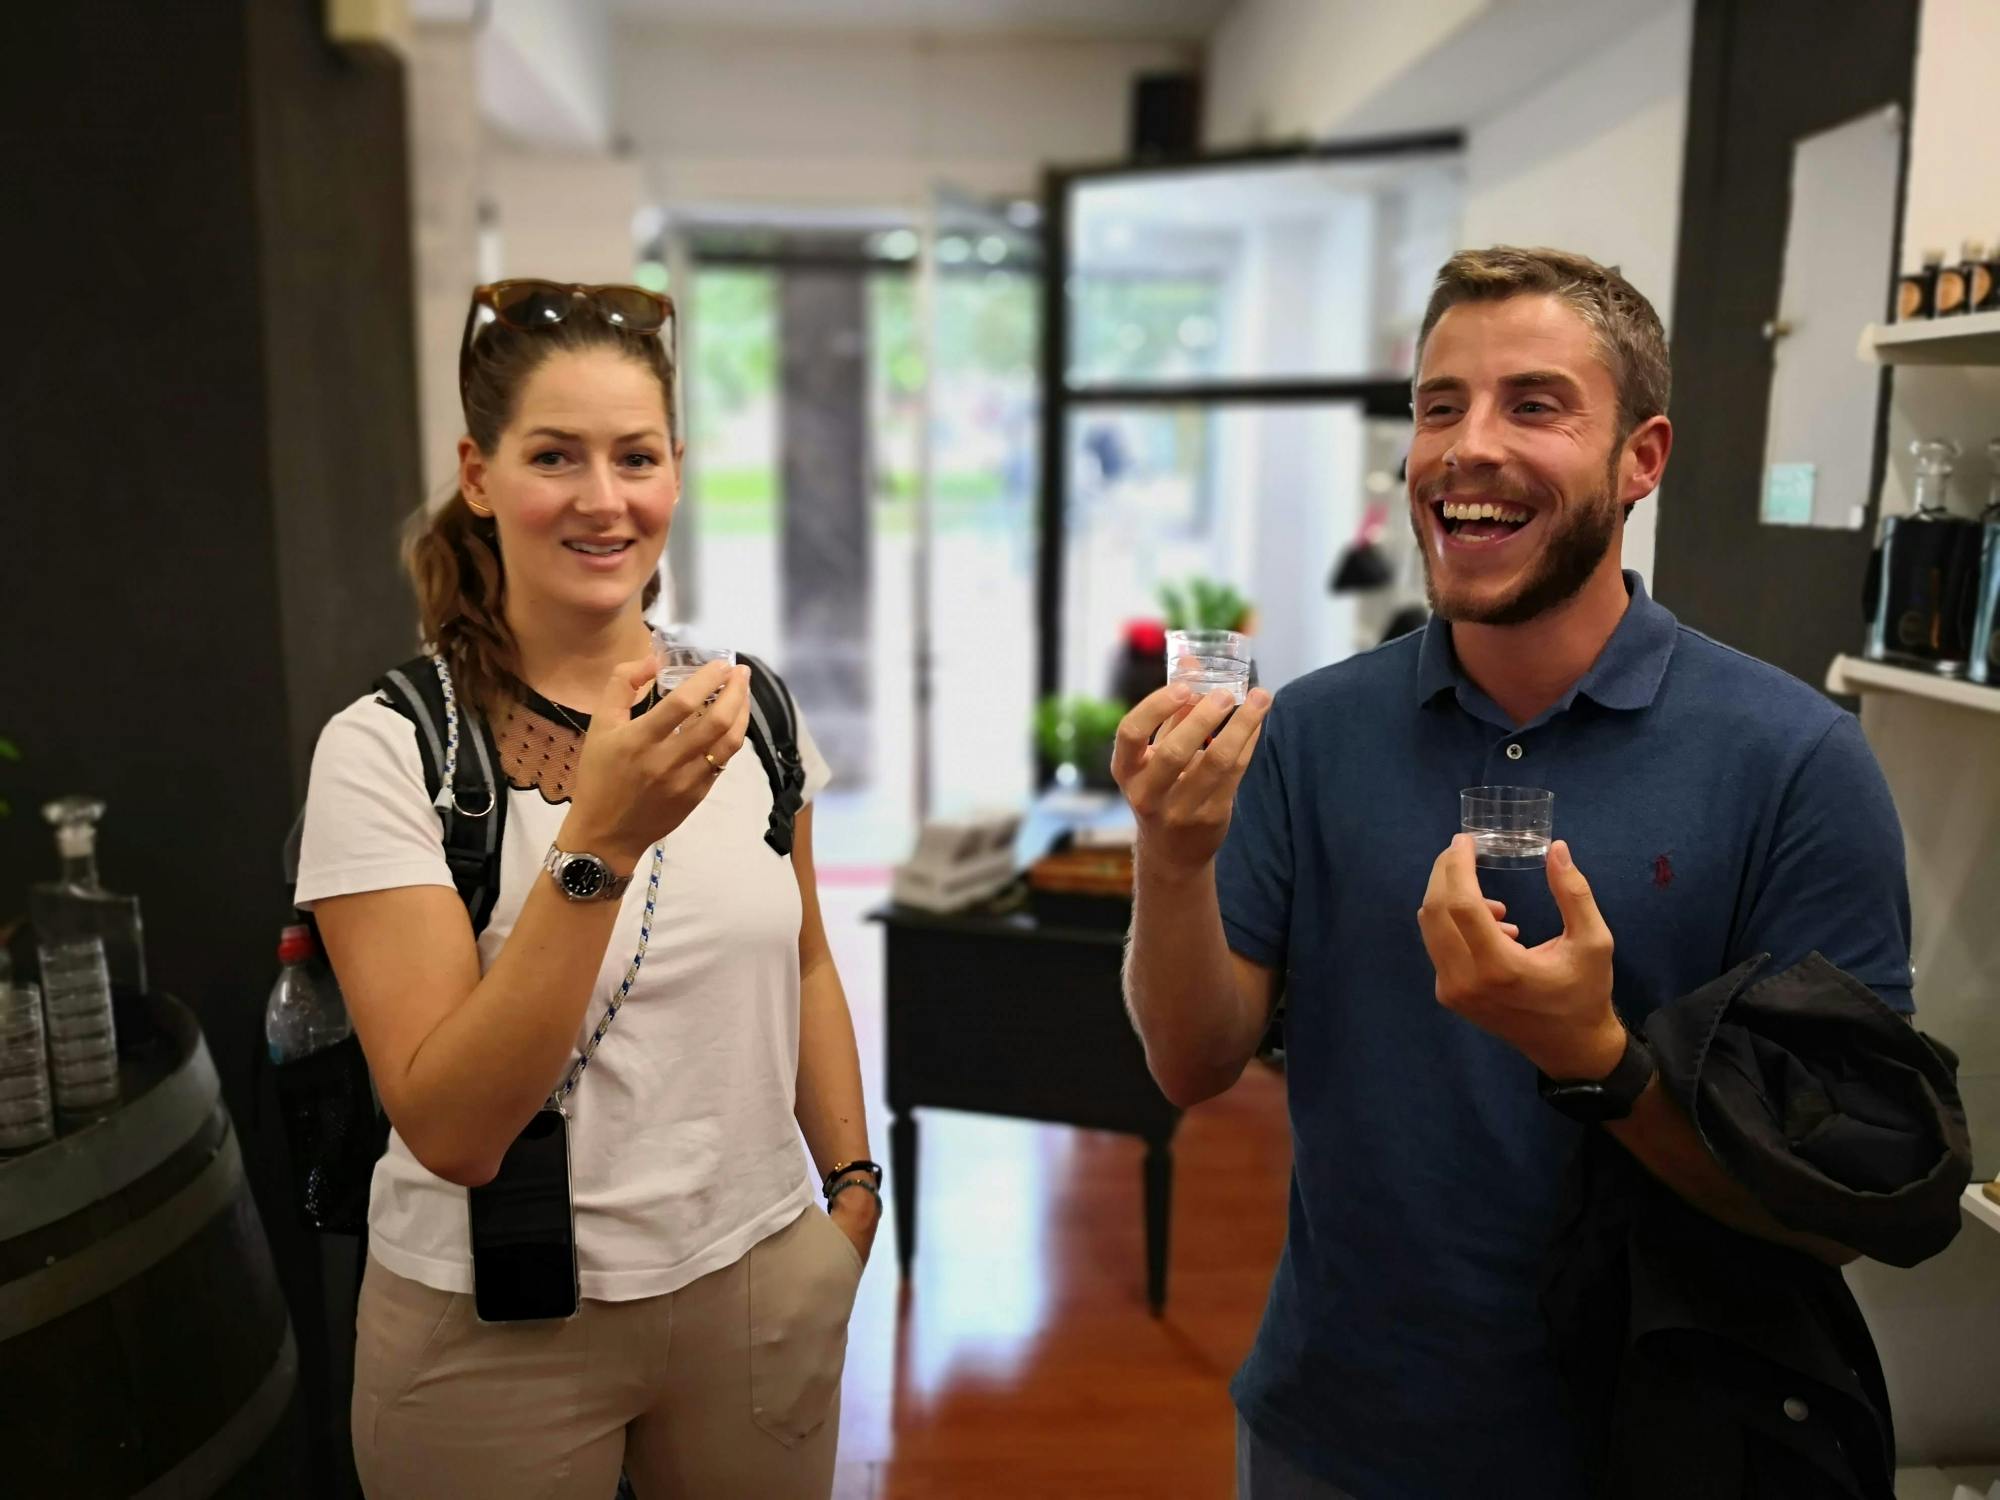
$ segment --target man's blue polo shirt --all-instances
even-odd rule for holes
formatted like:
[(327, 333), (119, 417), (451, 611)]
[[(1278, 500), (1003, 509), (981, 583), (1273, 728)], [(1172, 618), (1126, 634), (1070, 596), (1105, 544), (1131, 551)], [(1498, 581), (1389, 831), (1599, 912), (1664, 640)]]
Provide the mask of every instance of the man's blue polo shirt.
[[(1817, 949), (1904, 1012), (1911, 1008), (1908, 910), (1901, 831), (1885, 782), (1854, 718), (1796, 679), (1684, 628), (1627, 573), (1631, 605), (1595, 665), (1559, 704), (1520, 729), (1459, 669), (1446, 623), (1301, 678), (1278, 693), (1217, 866), (1223, 921), (1231, 949), (1285, 975), (1289, 1107), (1295, 1156), (1287, 1235), (1260, 1334), (1232, 1389), (1242, 1416), (1268, 1444), (1361, 1499), (1581, 1495), (1573, 1443), (1561, 1413), (1537, 1301), (1538, 1271), (1562, 1174), (1581, 1129), (1538, 1100), (1533, 1067), (1509, 1047), (1441, 1008), (1415, 917), (1435, 859), (1457, 831), (1460, 788), (1509, 783), (1554, 791), (1556, 836), (1567, 839), (1615, 938), (1615, 1002), (1631, 1023), (1759, 952), (1786, 966)], [(1561, 931), (1543, 871), (1480, 873), (1532, 945)]]

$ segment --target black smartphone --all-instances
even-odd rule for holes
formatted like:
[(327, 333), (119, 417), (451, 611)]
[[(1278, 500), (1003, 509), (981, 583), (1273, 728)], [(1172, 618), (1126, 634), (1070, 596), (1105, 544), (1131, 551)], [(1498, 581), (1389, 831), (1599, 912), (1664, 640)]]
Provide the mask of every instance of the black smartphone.
[(569, 1318), (579, 1310), (579, 1288), (566, 1116), (557, 1109), (540, 1109), (508, 1149), (495, 1179), (468, 1192), (476, 1316), (487, 1323)]

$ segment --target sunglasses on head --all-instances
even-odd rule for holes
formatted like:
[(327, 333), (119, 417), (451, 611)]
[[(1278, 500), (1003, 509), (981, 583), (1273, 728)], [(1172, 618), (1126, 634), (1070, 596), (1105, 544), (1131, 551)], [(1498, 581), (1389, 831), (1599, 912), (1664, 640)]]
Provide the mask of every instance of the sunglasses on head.
[(578, 306), (585, 306), (614, 328), (638, 335), (659, 335), (675, 321), (675, 305), (667, 295), (636, 286), (567, 284), (537, 279), (511, 279), (477, 287), (473, 292), (460, 349), (460, 386), (463, 394), (469, 377), (471, 356), (478, 330), (485, 326), (480, 317), (482, 309), (490, 314), (490, 320), (517, 331), (531, 332), (561, 324)]

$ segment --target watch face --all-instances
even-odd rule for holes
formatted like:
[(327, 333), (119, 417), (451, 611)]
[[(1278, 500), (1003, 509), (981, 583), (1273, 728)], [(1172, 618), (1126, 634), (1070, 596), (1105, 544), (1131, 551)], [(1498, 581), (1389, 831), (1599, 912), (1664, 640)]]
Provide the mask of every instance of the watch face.
[(606, 870), (597, 860), (584, 856), (571, 856), (562, 863), (558, 875), (558, 879), (565, 893), (574, 900), (588, 900), (600, 894), (606, 882)]

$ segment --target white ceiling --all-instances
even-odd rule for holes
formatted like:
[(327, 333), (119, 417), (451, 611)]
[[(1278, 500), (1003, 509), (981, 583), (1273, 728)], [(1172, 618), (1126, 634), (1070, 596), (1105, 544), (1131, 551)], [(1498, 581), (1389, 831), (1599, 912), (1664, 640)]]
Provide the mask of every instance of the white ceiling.
[(780, 26), (804, 29), (861, 30), (908, 30), (955, 33), (1057, 33), (1087, 36), (1204, 39), (1233, 0), (608, 0), (612, 13), (633, 20), (720, 26)]

